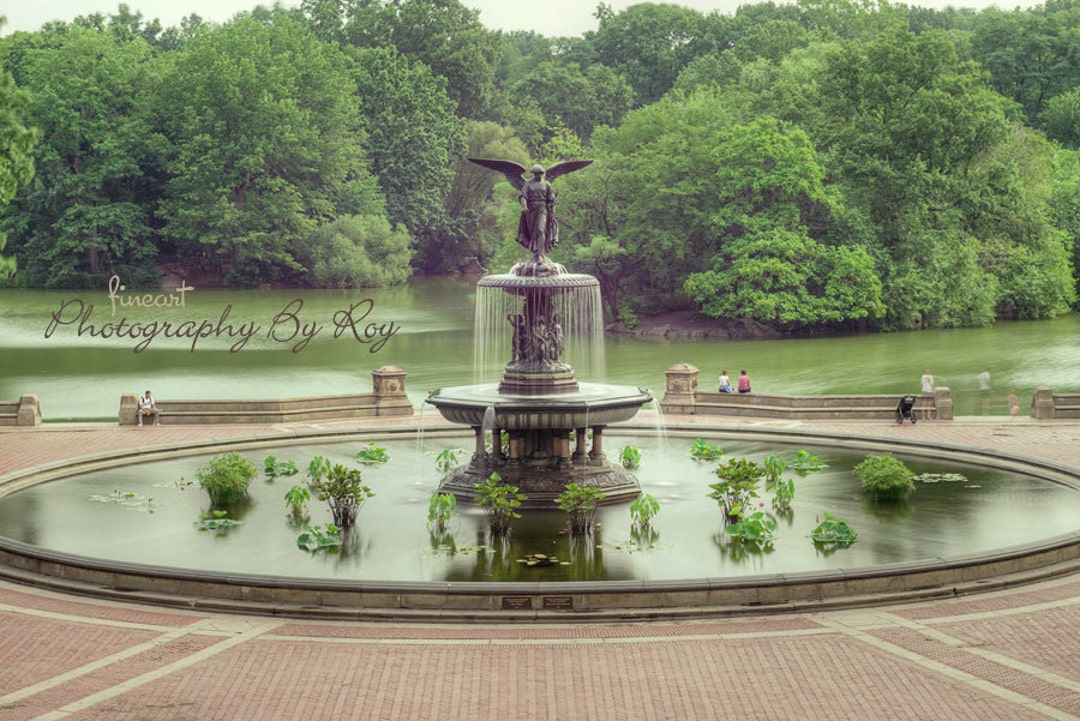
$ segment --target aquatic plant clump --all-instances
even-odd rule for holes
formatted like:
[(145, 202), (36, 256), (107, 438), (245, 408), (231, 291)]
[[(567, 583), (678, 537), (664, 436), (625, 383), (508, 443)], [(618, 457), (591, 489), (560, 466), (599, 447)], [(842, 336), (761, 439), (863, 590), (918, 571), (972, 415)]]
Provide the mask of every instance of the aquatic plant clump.
[(881, 455), (871, 455), (854, 467), (852, 473), (861, 479), (863, 491), (874, 500), (880, 502), (896, 502), (906, 500), (915, 489), (914, 474), (904, 463), (890, 454), (886, 453)]
[(556, 499), (556, 505), (562, 510), (568, 512), (570, 523), (570, 535), (585, 535), (591, 532), (598, 502), (604, 498), (604, 494), (594, 487), (584, 487), (574, 483), (569, 483), (566, 488)]
[(195, 473), (201, 487), (207, 491), (211, 502), (214, 506), (226, 506), (234, 504), (246, 495), (251, 482), (258, 473), (257, 467), (237, 452), (230, 452), (216, 456)]
[(488, 519), (490, 532), (495, 536), (505, 535), (509, 532), (510, 520), (522, 518), (517, 510), (527, 498), (526, 494), (520, 493), (518, 487), (504, 482), (501, 476), (497, 473), (492, 473), (484, 483), (474, 483), (477, 492), (475, 503), (484, 509)]

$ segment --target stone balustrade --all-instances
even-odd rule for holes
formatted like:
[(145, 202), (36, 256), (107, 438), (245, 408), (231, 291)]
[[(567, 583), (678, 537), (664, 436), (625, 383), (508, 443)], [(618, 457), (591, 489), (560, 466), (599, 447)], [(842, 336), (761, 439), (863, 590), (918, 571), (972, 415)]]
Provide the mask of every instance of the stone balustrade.
[[(199, 400), (155, 399), (155, 403), (161, 413), (161, 423), (171, 425), (182, 424), (253, 423), (263, 424), (372, 417), (413, 415), (414, 410), (405, 390), (405, 370), (392, 366), (384, 366), (373, 370), (373, 393), (361, 394), (256, 400), (227, 399)], [(123, 394), (120, 402), (119, 425), (135, 425), (137, 421), (137, 394)]]
[[(701, 415), (719, 415), (787, 419), (893, 419), (901, 396), (895, 394), (866, 395), (797, 396), (751, 392), (746, 394), (704, 391), (699, 388), (699, 369), (687, 363), (677, 363), (666, 370), (666, 391), (661, 403), (662, 412), (670, 414)], [(949, 387), (938, 387), (931, 396), (919, 396), (914, 409), (917, 418), (921, 418), (924, 404), (929, 404), (932, 417), (938, 420), (954, 420), (953, 403)]]
[(42, 416), (37, 396), (33, 394), (23, 394), (18, 401), (10, 402), (0, 402), (0, 426), (36, 426), (42, 424)]
[(1068, 419), (1080, 419), (1080, 394), (1054, 393), (1050, 388), (1036, 388), (1033, 393), (1033, 397), (1030, 414), (1032, 418), (1039, 420)]

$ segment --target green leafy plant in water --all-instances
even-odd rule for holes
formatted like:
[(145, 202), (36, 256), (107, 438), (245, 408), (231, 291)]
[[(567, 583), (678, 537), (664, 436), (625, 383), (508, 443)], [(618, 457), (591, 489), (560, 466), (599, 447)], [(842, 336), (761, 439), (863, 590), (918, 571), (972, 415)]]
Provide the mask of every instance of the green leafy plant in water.
[(309, 463), (306, 473), (308, 478), (309, 485), (320, 481), (327, 476), (331, 468), (331, 463), (329, 459), (321, 456), (315, 456)]
[(218, 506), (228, 506), (234, 504), (246, 495), (251, 482), (258, 473), (257, 467), (237, 452), (230, 452), (216, 456), (196, 472), (199, 483), (207, 492), (213, 505)]
[(311, 493), (308, 487), (299, 484), (293, 486), (285, 493), (284, 497), (290, 514), (292, 518), (297, 519), (301, 518), (307, 515), (307, 505), (311, 497)]
[(824, 520), (818, 517), (819, 525), (809, 534), (815, 544), (824, 547), (846, 547), (856, 542), (858, 534), (844, 521), (835, 517), (827, 512), (823, 511)]
[(452, 449), (444, 449), (437, 455), (435, 461), (437, 469), (442, 472), (446, 472), (458, 465), (460, 456), (466, 452), (462, 449), (458, 448)]
[(772, 493), (771, 506), (778, 512), (782, 514), (786, 514), (790, 512), (795, 493), (795, 484), (794, 479), (790, 479), (784, 480), (780, 480), (774, 484), (765, 486), (767, 491)]
[(619, 460), (622, 466), (630, 471), (640, 467), (641, 459), (641, 453), (640, 449), (631, 445), (622, 447), (619, 456)]
[(456, 513), (456, 496), (450, 493), (433, 493), (430, 499), (428, 513), (428, 525), (434, 534), (441, 536), (445, 534), (451, 520)]
[(748, 513), (740, 514), (735, 522), (728, 524), (725, 529), (726, 534), (740, 543), (751, 546), (763, 551), (771, 551), (775, 538), (774, 534), (776, 526), (775, 522), (767, 518), (763, 510), (759, 510)]
[(474, 483), (477, 493), (475, 500), (476, 504), (484, 509), (487, 516), (491, 533), (496, 536), (502, 536), (508, 533), (511, 520), (521, 518), (516, 509), (520, 507), (522, 502), (527, 499), (527, 495), (520, 493), (518, 487), (503, 482), (502, 477), (497, 473), (492, 473), (484, 483)]
[[(309, 482), (310, 489), (320, 501), (326, 501), (330, 507), (334, 525), (344, 529), (350, 528), (355, 524), (358, 513), (366, 501), (375, 495), (371, 488), (362, 484), (362, 475), (360, 469), (350, 469), (341, 464), (335, 464), (326, 471), (325, 476), (321, 475), (317, 479)], [(322, 470), (321, 464), (318, 470)]]
[(391, 459), (385, 448), (374, 444), (365, 444), (356, 455), (356, 460), (361, 463), (369, 465), (381, 464), (387, 462)]
[(279, 461), (273, 456), (268, 456), (264, 461), (264, 474), (268, 479), (273, 480), (279, 477), (285, 477), (299, 474), (299, 469), (293, 460)]
[(765, 472), (756, 462), (743, 458), (732, 458), (726, 463), (721, 463), (715, 470), (715, 474), (722, 480), (709, 486), (713, 490), (707, 495), (717, 501), (723, 512), (727, 523), (736, 523), (751, 500), (758, 497), (757, 484)]
[(869, 456), (853, 468), (852, 473), (861, 479), (863, 489), (873, 500), (881, 502), (897, 502), (905, 500), (915, 489), (914, 474), (901, 460), (887, 454)]
[(606, 496), (598, 488), (581, 486), (571, 482), (555, 500), (557, 506), (562, 510), (568, 513), (570, 523), (569, 527), (571, 535), (585, 535), (591, 532), (598, 502)]
[(772, 493), (771, 505), (778, 513), (788, 514), (791, 510), (791, 504), (794, 498), (795, 486), (793, 479), (784, 480), (782, 476), (787, 469), (788, 465), (787, 461), (774, 455), (769, 455), (763, 459), (762, 465), (764, 474), (766, 492)]
[(828, 464), (811, 454), (805, 450), (799, 450), (792, 461), (791, 466), (795, 472), (801, 476), (809, 472), (821, 470), (828, 467)]
[(212, 530), (222, 532), (234, 526), (242, 524), (244, 522), (234, 519), (227, 518), (228, 511), (224, 510), (215, 510), (208, 514), (200, 514), (199, 520), (193, 523), (196, 529), (200, 531), (208, 531)]
[(629, 506), (629, 511), (633, 527), (640, 529), (645, 529), (650, 527), (653, 518), (659, 513), (660, 505), (658, 501), (650, 494), (641, 492)]
[(710, 461), (718, 459), (723, 453), (723, 449), (708, 441), (699, 438), (694, 440), (691, 446), (690, 454), (695, 460)]
[(341, 532), (342, 528), (332, 523), (328, 523), (323, 526), (308, 526), (306, 530), (297, 537), (297, 544), (300, 549), (312, 552), (326, 551), (335, 552), (339, 550), (342, 544)]

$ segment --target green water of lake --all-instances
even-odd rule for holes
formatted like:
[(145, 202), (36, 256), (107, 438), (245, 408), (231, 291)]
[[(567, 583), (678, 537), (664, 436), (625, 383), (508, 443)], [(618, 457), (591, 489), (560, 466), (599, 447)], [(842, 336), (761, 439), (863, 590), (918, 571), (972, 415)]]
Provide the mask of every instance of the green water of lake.
[[(474, 280), (421, 278), (402, 288), (346, 291), (212, 291), (197, 289), (184, 294), (184, 307), (116, 307), (114, 315), (107, 289), (78, 291), (0, 291), (0, 400), (13, 401), (26, 392), (38, 394), (46, 421), (116, 419), (121, 394), (153, 389), (157, 398), (271, 398), (371, 392), (370, 370), (387, 363), (406, 369), (408, 393), (416, 406), (435, 387), (498, 380), (497, 369), (478, 379), (473, 372)], [(606, 368), (595, 376), (578, 375), (581, 379), (647, 387), (662, 396), (665, 367), (683, 360), (702, 369), (701, 386), (710, 388), (723, 367), (734, 375), (747, 368), (756, 391), (798, 395), (918, 392), (922, 369), (930, 366), (939, 386), (951, 387), (958, 416), (981, 413), (975, 376), (986, 368), (994, 387), (991, 414), (1006, 413), (1005, 397), (1015, 389), (1027, 413), (1033, 388), (1046, 386), (1060, 392), (1080, 392), (1080, 314), (1049, 321), (1000, 323), (985, 329), (940, 330), (850, 337), (752, 341), (656, 340), (610, 336), (606, 340)], [(125, 320), (124, 328), (140, 324), (137, 337), (103, 337), (79, 332), (79, 304), (96, 332)], [(133, 352), (150, 323), (162, 328), (167, 321), (179, 337), (155, 336), (140, 353)], [(305, 327), (319, 331), (298, 351)], [(192, 339), (200, 327), (209, 336)]]

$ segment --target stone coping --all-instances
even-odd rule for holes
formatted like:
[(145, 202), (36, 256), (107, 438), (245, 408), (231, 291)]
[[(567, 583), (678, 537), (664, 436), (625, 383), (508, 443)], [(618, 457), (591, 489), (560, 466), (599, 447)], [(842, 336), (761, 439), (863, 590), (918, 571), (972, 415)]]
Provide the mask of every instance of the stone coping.
[[(446, 620), (603, 620), (779, 612), (895, 602), (988, 590), (1054, 576), (1080, 568), (1080, 536), (1079, 532), (981, 554), (830, 571), (662, 581), (530, 582), (380, 582), (301, 578), (213, 572), (107, 561), (52, 551), (0, 537), (0, 577), (70, 592), (183, 607), (315, 618)], [(669, 427), (668, 435), (758, 440), (901, 452), (945, 458), (1024, 473), (1080, 489), (1080, 471), (1051, 461), (933, 442), (877, 437), (854, 437), (838, 432), (800, 429), (738, 428), (697, 425)], [(236, 450), (324, 441), (389, 438), (418, 432), (414, 427), (378, 430), (311, 431), (192, 442), (93, 455), (39, 466), (0, 477), (0, 496), (39, 483), (141, 460), (158, 460), (226, 449)], [(639, 432), (655, 430), (647, 425), (626, 424), (613, 431)], [(458, 429), (425, 429), (425, 435), (462, 435)]]

